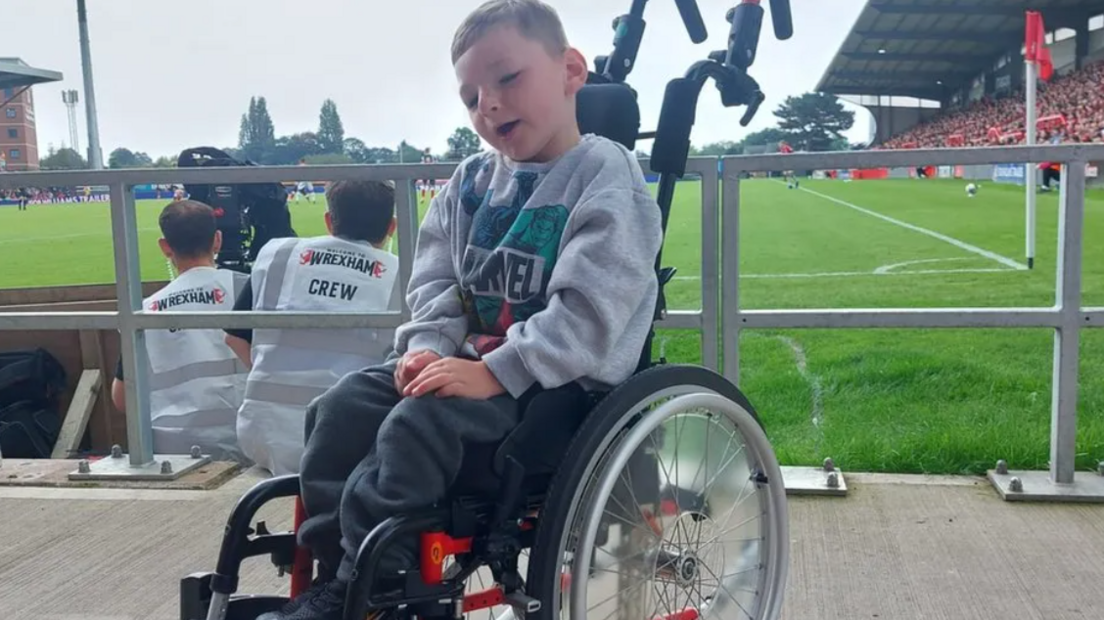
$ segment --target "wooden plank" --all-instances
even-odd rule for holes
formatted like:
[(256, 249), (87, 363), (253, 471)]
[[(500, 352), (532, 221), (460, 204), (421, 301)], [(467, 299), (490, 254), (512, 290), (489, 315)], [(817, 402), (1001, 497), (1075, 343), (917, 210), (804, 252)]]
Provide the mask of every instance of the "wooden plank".
[(83, 370), (73, 398), (67, 412), (57, 441), (51, 455), (52, 459), (65, 459), (78, 450), (103, 382), (101, 371), (97, 369)]

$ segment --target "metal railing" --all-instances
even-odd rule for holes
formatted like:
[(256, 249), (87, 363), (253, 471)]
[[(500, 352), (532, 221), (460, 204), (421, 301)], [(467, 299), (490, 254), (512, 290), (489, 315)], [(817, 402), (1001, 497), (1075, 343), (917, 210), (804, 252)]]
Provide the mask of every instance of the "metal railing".
[[(152, 429), (148, 388), (148, 362), (144, 331), (154, 329), (265, 328), (291, 329), (352, 328), (396, 328), (411, 315), (404, 298), (401, 312), (355, 313), (285, 312), (180, 312), (150, 313), (143, 310), (139, 262), (138, 231), (133, 186), (141, 184), (195, 183), (210, 184), (275, 183), (298, 180), (308, 173), (311, 179), (395, 181), (401, 287), (405, 291), (411, 275), (418, 217), (413, 181), (430, 178), (450, 178), (457, 164), (353, 165), (299, 167), (295, 166), (162, 169), (12, 173), (0, 175), (0, 188), (94, 185), (109, 186), (111, 201), (111, 224), (118, 310), (113, 312), (58, 312), (0, 313), (0, 330), (119, 330), (126, 398), (127, 446), (131, 467), (145, 467), (153, 462)], [(716, 227), (719, 178), (716, 159), (700, 159), (689, 163), (688, 171), (702, 176), (701, 310), (671, 310), (657, 325), (662, 328), (702, 330), (701, 351), (704, 366), (718, 369), (719, 311), (719, 275)]]
[[(736, 383), (739, 373), (739, 333), (747, 328), (1052, 328), (1055, 334), (1054, 351), (1049, 486), (1035, 482), (1036, 498), (1059, 496), (1104, 499), (1104, 482), (1086, 479), (1092, 490), (1074, 489), (1080, 328), (1104, 326), (1104, 308), (1082, 308), (1083, 227), (1087, 162), (1104, 159), (1104, 145), (1084, 145), (849, 152), (730, 157), (723, 158), (722, 236), (722, 347), (725, 376)], [(1052, 307), (994, 308), (742, 310), (739, 291), (740, 176), (745, 173), (796, 170), (869, 169), (946, 165), (998, 164), (1003, 163), (1030, 165), (1046, 161), (1062, 163), (1055, 302)], [(1014, 497), (1024, 485), (1028, 472), (1013, 476), (999, 470), (989, 476), (1006, 497)]]
[[(738, 382), (740, 330), (756, 328), (1051, 328), (1055, 331), (1050, 483), (1059, 487), (1074, 486), (1080, 328), (1104, 326), (1104, 308), (1081, 308), (1082, 234), (1085, 191), (1085, 162), (1104, 160), (1104, 145), (1085, 145), (856, 152), (724, 157), (722, 179), (718, 180), (717, 159), (692, 158), (687, 170), (702, 177), (701, 310), (670, 312), (658, 327), (700, 330), (703, 365), (718, 367), (718, 335), (722, 344), (724, 376)], [(1044, 161), (1063, 162), (1055, 303), (1049, 307), (1013, 308), (850, 309), (814, 310), (744, 310), (740, 304), (739, 236), (740, 184), (743, 173), (804, 170), (914, 167), (924, 165), (1020, 164)], [(132, 188), (139, 183), (266, 183), (297, 180), (305, 173), (302, 167), (288, 167), (50, 172), (0, 174), (0, 188), (24, 186), (108, 185), (111, 189), (111, 211), (115, 264), (119, 300), (119, 312), (29, 313), (0, 314), (0, 330), (49, 329), (119, 329), (123, 341), (122, 354), (126, 381), (127, 425), (131, 465), (148, 464), (153, 456), (145, 370), (144, 330), (174, 328), (394, 328), (409, 316), (409, 308), (398, 313), (342, 314), (295, 312), (186, 312), (149, 315), (141, 309), (136, 220)], [(455, 164), (408, 165), (322, 166), (308, 169), (312, 179), (343, 180), (396, 180), (401, 285), (409, 281), (417, 222), (413, 180), (450, 177)], [(717, 207), (718, 185), (722, 193), (721, 211)], [(1068, 487), (1054, 494), (1070, 496)]]

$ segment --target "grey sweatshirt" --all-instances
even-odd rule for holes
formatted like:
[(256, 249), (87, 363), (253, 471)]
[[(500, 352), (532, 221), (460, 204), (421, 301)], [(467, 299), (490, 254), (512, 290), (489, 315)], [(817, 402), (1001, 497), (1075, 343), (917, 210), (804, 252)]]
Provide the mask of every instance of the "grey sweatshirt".
[(440, 355), (482, 359), (501, 384), (516, 399), (536, 382), (548, 390), (577, 380), (587, 389), (607, 389), (626, 380), (634, 371), (652, 320), (657, 292), (654, 263), (662, 241), (660, 214), (634, 155), (618, 143), (588, 134), (580, 144), (550, 164), (517, 163), (495, 152), (476, 154), (460, 165), (445, 190), (432, 203), (420, 229), (407, 299), (413, 318), (396, 331), (396, 353), (429, 349)]

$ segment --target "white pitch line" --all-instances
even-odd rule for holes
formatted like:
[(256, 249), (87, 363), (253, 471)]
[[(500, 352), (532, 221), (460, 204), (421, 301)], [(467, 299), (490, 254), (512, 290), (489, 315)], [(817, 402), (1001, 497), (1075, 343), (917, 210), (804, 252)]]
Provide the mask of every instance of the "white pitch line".
[[(840, 277), (880, 276), (931, 275), (961, 273), (1002, 273), (1015, 270), (1006, 268), (962, 268), (964, 269), (896, 271), (887, 272), (869, 271), (834, 272), (794, 273), (762, 274), (740, 274), (740, 279), (807, 279)], [(700, 281), (700, 276), (675, 276), (674, 281)]]
[(833, 197), (816, 191), (801, 187), (803, 191), (879, 219), (934, 238), (946, 242), (959, 248), (993, 260), (1017, 270), (1029, 270), (1026, 265), (1009, 258), (962, 241), (935, 231), (911, 224)]

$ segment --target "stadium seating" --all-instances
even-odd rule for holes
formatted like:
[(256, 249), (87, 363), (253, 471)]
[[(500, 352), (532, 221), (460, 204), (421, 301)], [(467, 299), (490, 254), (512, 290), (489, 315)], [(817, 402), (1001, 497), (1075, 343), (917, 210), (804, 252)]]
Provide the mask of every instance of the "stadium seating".
[[(1021, 144), (1025, 142), (1025, 109), (1023, 90), (999, 99), (986, 97), (967, 106), (942, 115), (891, 138), (878, 147), (885, 149), (914, 148), (935, 148), (961, 146), (982, 146), (998, 144)], [(1037, 139), (1038, 143), (1104, 142), (1104, 62), (1097, 62), (1047, 83), (1040, 83), (1038, 94), (1038, 116)]]

